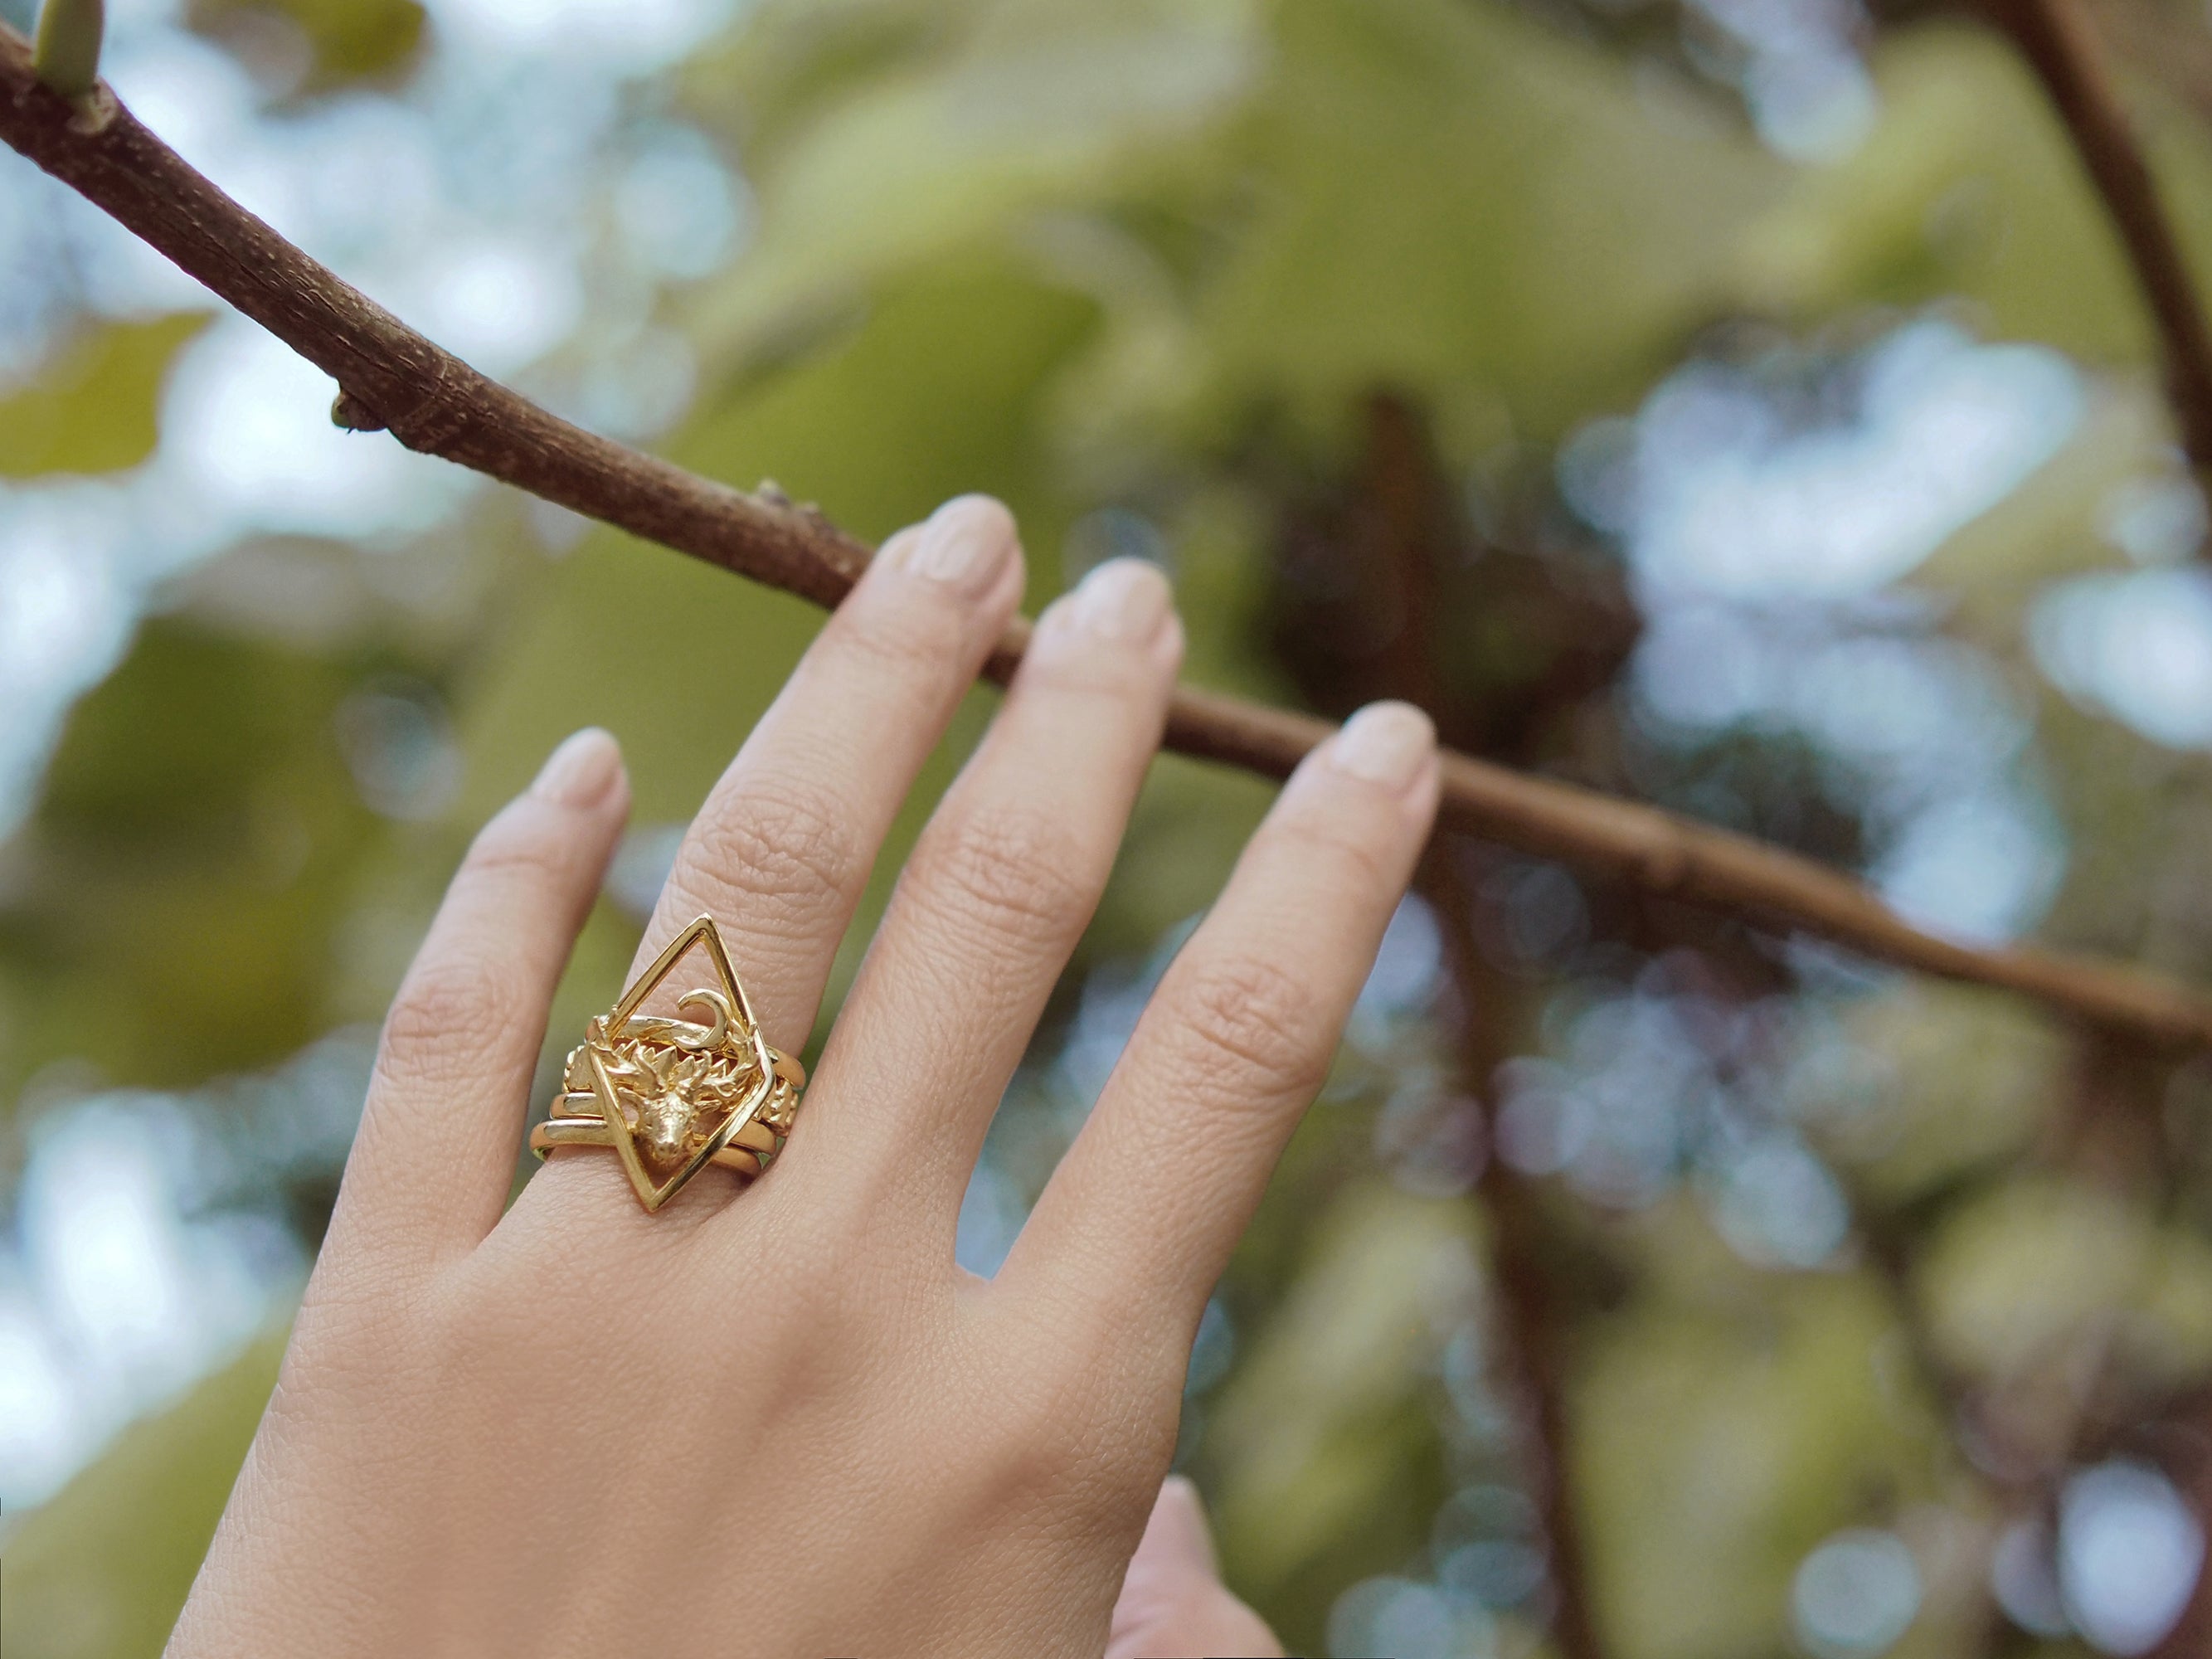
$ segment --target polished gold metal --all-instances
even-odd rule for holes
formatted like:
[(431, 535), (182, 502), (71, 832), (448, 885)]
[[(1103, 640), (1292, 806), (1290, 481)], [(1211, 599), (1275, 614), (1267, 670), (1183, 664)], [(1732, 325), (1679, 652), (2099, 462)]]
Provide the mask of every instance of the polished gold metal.
[[(793, 1125), (805, 1079), (804, 1067), (765, 1043), (712, 919), (702, 915), (684, 928), (627, 990), (611, 1012), (588, 1022), (585, 1041), (568, 1056), (562, 1095), (548, 1120), (530, 1133), (531, 1149), (542, 1159), (558, 1146), (614, 1149), (643, 1208), (654, 1212), (710, 1163), (750, 1178), (761, 1173)], [(711, 1017), (703, 1024), (638, 1013), (696, 945), (702, 948), (718, 983), (690, 989), (674, 1000), (678, 1011), (705, 1010)]]
[[(580, 1103), (590, 1112), (590, 1115), (556, 1115), (533, 1126), (529, 1137), (530, 1148), (542, 1158), (556, 1147), (574, 1146), (612, 1148), (617, 1144), (603, 1117), (597, 1114), (595, 1095), (563, 1096), (563, 1106)], [(750, 1179), (759, 1175), (781, 1143), (775, 1133), (757, 1121), (746, 1125), (708, 1160), (714, 1166), (729, 1170)]]

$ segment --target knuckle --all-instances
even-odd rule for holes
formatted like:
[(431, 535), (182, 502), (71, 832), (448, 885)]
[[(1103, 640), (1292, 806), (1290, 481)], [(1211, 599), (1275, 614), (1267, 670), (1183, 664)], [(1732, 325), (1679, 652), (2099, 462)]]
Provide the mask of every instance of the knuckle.
[(700, 828), (696, 855), (686, 860), (678, 884), (688, 890), (706, 883), (739, 891), (750, 901), (771, 906), (803, 927), (842, 908), (858, 867), (855, 843), (844, 811), (832, 790), (795, 776), (746, 778), (727, 811), (714, 811)]
[(431, 1362), (443, 1367), (473, 1348), (495, 1346), (500, 1334), (493, 1323), (507, 1313), (495, 1299), (484, 1294), (482, 1275), (464, 1271), (449, 1274), (418, 1299), (419, 1341)]
[(1154, 653), (1121, 642), (1087, 635), (1058, 635), (1024, 659), (1019, 680), (1022, 689), (1044, 690), (1056, 698), (1100, 699), (1116, 703), (1134, 703), (1152, 698), (1172, 678), (1172, 669)]
[(1030, 1510), (1040, 1542), (1083, 1549), (1097, 1546), (1103, 1533), (1118, 1533), (1129, 1517), (1143, 1514), (1173, 1451), (1172, 1412), (1142, 1424), (1102, 1404), (1097, 1388), (1073, 1381), (1030, 1387), (1012, 1401), (1001, 1399), (988, 1449), (979, 1461), (979, 1494), (985, 1508), (1003, 1515), (1010, 1507)]
[(902, 680), (934, 680), (951, 678), (960, 666), (969, 635), (977, 629), (979, 613), (947, 592), (917, 595), (909, 590), (901, 592), (895, 602), (863, 604), (839, 611), (833, 619), (839, 649), (859, 656), (872, 668)]
[(514, 874), (527, 878), (558, 876), (568, 864), (569, 842), (554, 832), (535, 802), (524, 802), (500, 812), (483, 826), (473, 841), (463, 865), (464, 877), (477, 877)]
[(939, 905), (977, 918), (1001, 934), (1042, 945), (1056, 942), (1086, 915), (1095, 896), (1085, 873), (1091, 861), (1082, 837), (1062, 823), (1035, 811), (1000, 809), (967, 811), (930, 838), (921, 853), (919, 887)]
[(376, 1066), (380, 1076), (412, 1076), (437, 1068), (442, 1056), (477, 1047), (487, 1021), (498, 1021), (512, 998), (508, 978), (495, 963), (472, 952), (459, 952), (418, 960), (405, 978), (386, 1016)]
[(1255, 955), (1237, 955), (1199, 963), (1180, 990), (1184, 1067), (1197, 1090), (1212, 1102), (1264, 1101), (1284, 1096), (1307, 1096), (1318, 1089), (1325, 1076), (1334, 1039), (1306, 981), (1272, 960)]
[(1093, 1415), (1086, 1391), (1077, 1379), (1046, 1374), (1023, 1389), (1002, 1395), (994, 1442), (994, 1486), (1034, 1493), (1063, 1491), (1083, 1483), (1091, 1473), (1094, 1450), (1087, 1427)]
[[(1296, 854), (1302, 853), (1340, 872), (1347, 872), (1357, 886), (1370, 890), (1401, 888), (1404, 880), (1376, 836), (1359, 833), (1362, 822), (1372, 828), (1372, 818), (1352, 819), (1349, 814), (1310, 812), (1291, 817), (1263, 830)], [(1334, 881), (1341, 885), (1341, 873)]]

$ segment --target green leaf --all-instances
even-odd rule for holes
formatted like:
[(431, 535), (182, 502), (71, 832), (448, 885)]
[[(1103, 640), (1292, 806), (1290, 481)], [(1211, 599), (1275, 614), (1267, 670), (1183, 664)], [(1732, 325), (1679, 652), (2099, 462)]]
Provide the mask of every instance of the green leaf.
[(1607, 1318), (1579, 1355), (1571, 1399), (1574, 1492), (1590, 1550), (1594, 1598), (1610, 1650), (1623, 1659), (1747, 1659), (1785, 1651), (1790, 1577), (1806, 1553), (1829, 1533), (1904, 1499), (1933, 1495), (1925, 1453), (1939, 1430), (1927, 1402), (1914, 1392), (1886, 1294), (1867, 1274), (1755, 1275), (1731, 1259), (1683, 1201), (1639, 1222), (1660, 1271), (1674, 1280)]
[(159, 398), (166, 374), (179, 349), (207, 325), (209, 313), (179, 313), (149, 321), (106, 324), (82, 334), (52, 358), (30, 383), (0, 398), (0, 476), (24, 477), (54, 472), (100, 473), (126, 470), (144, 461), (156, 447)]
[[(866, 296), (871, 284), (931, 258), (1000, 246), (1008, 231), (1037, 211), (1118, 198), (1190, 166), (1195, 140), (1214, 129), (1255, 79), (1261, 45), (1244, 6), (1189, 0), (1182, 5), (1115, 5), (1079, 13), (1046, 3), (1006, 9), (963, 30), (956, 15), (931, 31), (900, 27), (896, 8), (867, 12), (872, 33), (845, 17), (848, 50), (828, 56), (843, 72), (805, 121), (787, 112), (787, 137), (746, 159), (761, 203), (759, 242), (702, 311), (701, 331), (710, 353), (749, 351), (779, 329)], [(751, 53), (774, 61), (808, 60), (817, 40), (813, 21), (784, 11), (754, 26)], [(730, 112), (730, 125), (745, 130), (744, 107)], [(748, 84), (743, 60), (726, 79)]]
[(0, 1029), (0, 1100), (13, 1100), (10, 1085), (52, 1059), (87, 1054), (114, 1084), (179, 1086), (279, 1059), (326, 1029), (332, 930), (351, 905), (356, 863), (384, 832), (360, 800), (332, 734), (332, 711), (371, 666), (360, 657), (335, 659), (218, 635), (173, 617), (149, 623), (122, 667), (77, 707), (49, 770), (45, 800), (13, 848), (20, 878), (0, 902), (0, 997), (11, 1016)]
[(187, 18), (193, 29), (232, 44), (245, 57), (275, 54), (288, 45), (307, 59), (294, 90), (313, 93), (357, 81), (394, 77), (414, 67), (425, 36), (426, 12), (417, 0), (193, 0)]
[(1348, 1186), (1302, 1229), (1303, 1261), (1217, 1401), (1205, 1431), (1205, 1458), (1215, 1471), (1216, 1520), (1224, 1563), (1233, 1580), (1286, 1624), (1293, 1644), (1321, 1626), (1333, 1597), (1364, 1573), (1393, 1570), (1419, 1549), (1434, 1510), (1449, 1492), (1430, 1398), (1442, 1343), (1437, 1314), (1473, 1294), (1478, 1279), (1475, 1211), (1463, 1201), (1416, 1200), (1372, 1177)]
[(1811, 1123), (1828, 1152), (1856, 1166), (1858, 1189), (1893, 1208), (1925, 1197), (2022, 1153), (2062, 1104), (2068, 1050), (2063, 1035), (2031, 1005), (1978, 988), (1907, 979), (1857, 1001), (1844, 1015), (1833, 1048), (1816, 1050), (1822, 1058), (1859, 1056), (1856, 1066), (1806, 1066), (1805, 1080), (1791, 1091), (1792, 1109)]
[(1521, 432), (1551, 436), (1591, 407), (1633, 397), (1723, 304), (1733, 240), (1783, 185), (1782, 167), (1686, 90), (1638, 81), (1629, 64), (1501, 7), (1441, 0), (1288, 0), (1278, 9), (1269, 76), (1244, 138), (1256, 171), (1253, 213), (1197, 305), (1224, 425), (1256, 401), (1283, 404), (1327, 423), (1376, 385), (1397, 386), (1447, 408), (1474, 387), (1502, 394)]
[[(1840, 309), (1875, 301), (1908, 307), (1960, 298), (1972, 304), (1978, 325), (1995, 338), (2033, 338), (2096, 362), (2145, 362), (2154, 349), (2150, 319), (2110, 218), (2043, 89), (2017, 52), (1996, 32), (1947, 20), (1882, 33), (1872, 63), (1884, 114), (1866, 143), (1840, 165), (1796, 172), (1790, 191), (1745, 238), (1739, 292), (1744, 307), (1815, 326)], [(2194, 270), (2212, 270), (2212, 155), (2201, 122), (2148, 87), (2125, 87), (2168, 216)]]
[(2109, 1343), (2133, 1376), (2174, 1392), (2199, 1382), (2212, 1368), (2212, 1247), (2192, 1228), (2162, 1226), (2154, 1214), (2080, 1178), (2030, 1175), (1978, 1195), (1948, 1215), (1919, 1267), (1918, 1280), (1932, 1336), (1951, 1364), (1991, 1376), (2018, 1376), (2075, 1342)]

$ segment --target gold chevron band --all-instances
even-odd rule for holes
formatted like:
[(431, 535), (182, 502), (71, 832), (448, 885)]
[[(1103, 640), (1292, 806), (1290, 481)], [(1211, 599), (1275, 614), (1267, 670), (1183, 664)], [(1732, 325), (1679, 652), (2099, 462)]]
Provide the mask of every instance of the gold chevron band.
[[(555, 1148), (564, 1146), (615, 1147), (614, 1133), (599, 1113), (595, 1095), (571, 1093), (555, 1102), (555, 1115), (532, 1127), (529, 1147), (542, 1158)], [(734, 1133), (725, 1146), (708, 1160), (714, 1166), (731, 1170), (750, 1179), (759, 1175), (781, 1145), (777, 1133), (757, 1120)]]

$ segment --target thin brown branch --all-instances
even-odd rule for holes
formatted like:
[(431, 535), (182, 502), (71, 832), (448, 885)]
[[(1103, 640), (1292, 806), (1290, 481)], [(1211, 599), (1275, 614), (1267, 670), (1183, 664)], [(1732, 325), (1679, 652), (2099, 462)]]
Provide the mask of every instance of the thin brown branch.
[[(1498, 1158), (1493, 1144), (1478, 1188), (1489, 1224), (1491, 1275), (1500, 1328), (1497, 1368), (1523, 1415), (1528, 1434), (1522, 1453), (1522, 1474), (1541, 1520), (1553, 1601), (1550, 1634), (1564, 1659), (1606, 1659), (1607, 1650), (1595, 1617), (1584, 1530), (1574, 1495), (1573, 1426), (1568, 1405), (1576, 1307), (1558, 1264), (1560, 1254), (1545, 1215), (1542, 1194)], [(1429, 848), (1416, 884), (1437, 916), (1455, 996), (1455, 1030), (1462, 1085), (1474, 1097), (1494, 1101), (1493, 1078), (1510, 1050), (1501, 1026), (1517, 990), (1485, 961), (1476, 945), (1475, 902), (1455, 856), (1465, 846), (1444, 836)]]
[(2119, 97), (2102, 44), (2082, 0), (1989, 0), (1988, 12), (2011, 37), (2043, 82), (2113, 222), (2159, 332), (2167, 389), (2185, 451), (2200, 477), (2212, 477), (2212, 332), (2147, 161)]
[[(1276, 647), (1300, 694), (1322, 709), (1346, 709), (1382, 696), (1408, 701), (1429, 712), (1446, 740), (1468, 744), (1485, 724), (1449, 686), (1435, 622), (1445, 607), (1442, 571), (1462, 562), (1466, 550), (1450, 510), (1450, 492), (1419, 413), (1399, 396), (1380, 392), (1364, 399), (1365, 454), (1345, 493), (1291, 510), (1279, 533), (1278, 563), (1285, 567), (1308, 552), (1331, 561), (1328, 602), (1291, 600), (1279, 621)], [(1593, 1608), (1583, 1522), (1573, 1496), (1573, 1427), (1568, 1405), (1571, 1350), (1579, 1305), (1540, 1192), (1492, 1155), (1480, 1177), (1497, 1328), (1489, 1366), (1526, 1430), (1515, 1454), (1522, 1482), (1541, 1519), (1551, 1595), (1548, 1636), (1563, 1659), (1607, 1659)], [(1495, 1114), (1495, 1076), (1518, 1046), (1527, 988), (1500, 972), (1478, 948), (1478, 897), (1468, 876), (1488, 850), (1446, 832), (1428, 847), (1414, 882), (1437, 916), (1453, 992), (1443, 1024), (1457, 1054), (1462, 1112)], [(1348, 614), (1370, 622), (1350, 629), (1364, 648), (1346, 648), (1337, 635)], [(1515, 697), (1516, 705), (1553, 703), (1540, 692)]]
[[(767, 490), (750, 495), (579, 429), (479, 374), (352, 289), (222, 192), (134, 118), (103, 84), (85, 100), (66, 100), (36, 82), (24, 37), (0, 25), (0, 137), (334, 378), (342, 390), (338, 413), (351, 426), (387, 428), (409, 448), (456, 462), (623, 530), (827, 606), (838, 603), (866, 564), (869, 550), (815, 510)], [(1448, 754), (1443, 820), (1450, 828), (1619, 877), (1647, 890), (1819, 936), (1885, 963), (2024, 993), (2081, 1018), (2180, 1045), (2212, 1044), (2212, 997), (2118, 963), (2025, 947), (1978, 951), (1914, 929), (1856, 881), (1781, 849), (1592, 791)], [(1281, 778), (1334, 728), (1307, 716), (1188, 688), (1178, 692), (1168, 721), (1168, 747)], [(988, 670), (1003, 681), (1026, 646), (1027, 624), (1015, 624)]]
[(2180, 14), (2165, 0), (2100, 0), (2097, 21), (2099, 33), (2112, 49), (2112, 57), (2129, 72), (2156, 82), (2167, 95), (2188, 106), (2201, 120), (2212, 121), (2212, 33), (2207, 30), (2203, 15)]

